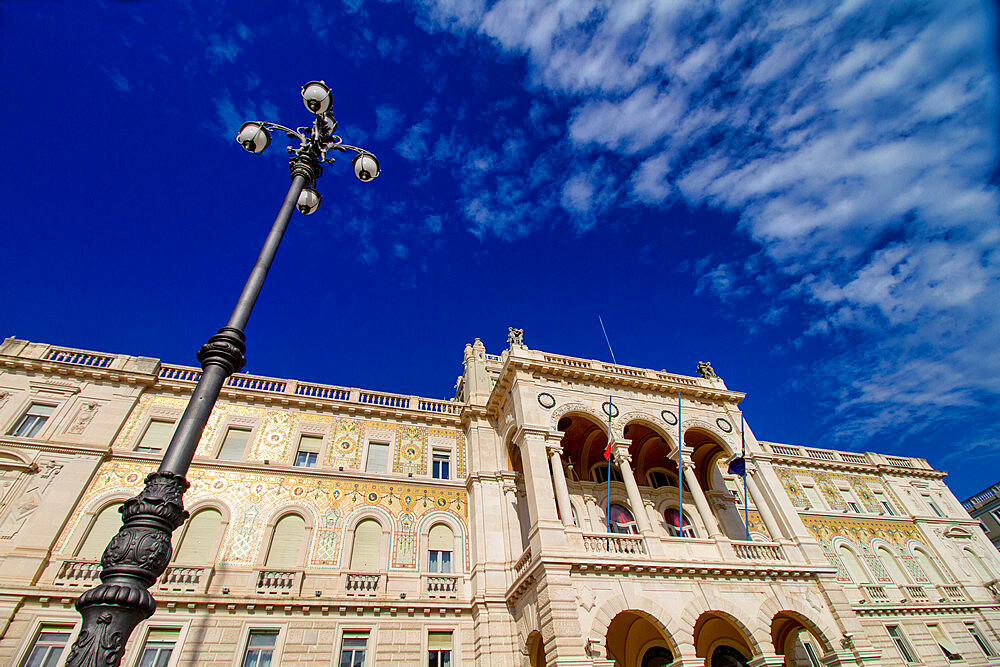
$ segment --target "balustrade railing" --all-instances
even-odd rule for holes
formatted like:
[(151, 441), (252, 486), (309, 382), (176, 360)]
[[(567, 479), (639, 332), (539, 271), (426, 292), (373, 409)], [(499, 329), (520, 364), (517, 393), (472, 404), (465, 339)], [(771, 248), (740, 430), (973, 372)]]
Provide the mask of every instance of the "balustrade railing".
[(837, 461), (837, 456), (833, 451), (821, 450), (807, 449), (806, 451), (808, 458), (831, 461)]
[(459, 575), (451, 574), (434, 574), (425, 576), (426, 581), (424, 589), (429, 597), (436, 598), (456, 598), (458, 593), (458, 587)]
[(159, 376), (162, 379), (196, 382), (200, 379), (201, 371), (184, 367), (178, 367), (161, 365)]
[(614, 556), (647, 556), (648, 552), (642, 537), (637, 535), (609, 534), (584, 534), (583, 539), (585, 550), (590, 553), (601, 554), (606, 554)]
[(50, 348), (43, 360), (100, 368), (108, 368), (114, 360), (114, 356), (101, 355), (88, 352), (57, 348)]
[(968, 599), (962, 587), (957, 585), (941, 585), (940, 589), (943, 598), (949, 601), (956, 602), (966, 602)]
[(372, 597), (378, 594), (382, 577), (380, 574), (362, 573), (353, 573), (349, 572), (345, 573), (344, 588), (346, 595), (353, 596)]
[(519, 559), (515, 562), (514, 569), (517, 576), (520, 576), (526, 569), (531, 560), (532, 553), (529, 546), (522, 554)]
[(213, 571), (212, 567), (196, 567), (170, 566), (164, 572), (160, 579), (159, 588), (163, 590), (191, 592), (205, 592)]
[(860, 587), (865, 596), (868, 601), (876, 603), (890, 603), (891, 600), (885, 586), (874, 584), (862, 584)]
[(99, 582), (99, 577), (102, 567), (98, 560), (69, 559), (62, 562), (55, 577), (54, 584), (58, 586), (88, 586)]
[(903, 585), (901, 588), (908, 599), (913, 602), (929, 602), (930, 600), (924, 587), (919, 585)]
[(840, 454), (842, 460), (849, 463), (863, 464), (867, 463), (867, 459), (864, 455), (856, 454), (844, 453)]
[(732, 546), (737, 557), (749, 560), (785, 560), (784, 555), (779, 545), (754, 542), (733, 542)]
[(349, 401), (351, 392), (347, 389), (332, 386), (298, 383), (295, 389), (295, 395), (312, 397), (345, 401)]
[(894, 457), (886, 457), (886, 459), (890, 464), (898, 467), (913, 468), (912, 462), (910, 459)]
[(302, 571), (296, 571), (263, 569), (256, 572), (256, 590), (257, 594), (298, 596), (300, 592), (302, 580)]
[(780, 455), (789, 456), (802, 456), (801, 452), (798, 447), (771, 444), (770, 447), (773, 452)]
[(226, 380), (226, 386), (250, 390), (281, 393), (285, 391), (286, 382), (281, 380), (259, 377), (243, 375), (233, 375)]

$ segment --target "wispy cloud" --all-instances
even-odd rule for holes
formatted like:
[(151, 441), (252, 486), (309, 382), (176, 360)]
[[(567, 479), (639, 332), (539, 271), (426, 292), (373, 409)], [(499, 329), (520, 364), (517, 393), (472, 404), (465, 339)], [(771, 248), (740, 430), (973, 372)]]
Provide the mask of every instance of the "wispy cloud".
[[(990, 49), (997, 18), (986, 5), (965, 1), (890, 3), (662, 3), (651, 0), (583, 1), (573, 3), (428, 1), (422, 18), (432, 29), (479, 33), (526, 59), (531, 86), (572, 101), (560, 146), (574, 167), (558, 178), (558, 204), (583, 231), (610, 205), (671, 206), (678, 201), (736, 212), (743, 232), (760, 246), (771, 270), (788, 286), (780, 299), (807, 304), (815, 314), (804, 328), (810, 337), (838, 341), (844, 351), (810, 374), (835, 378), (843, 387), (832, 438), (876, 433), (924, 418), (943, 418), (953, 406), (995, 401), (1000, 388), (1000, 255), (1000, 202), (995, 179), (1000, 143), (996, 54)], [(697, 290), (731, 301), (749, 295), (752, 272), (737, 262), (720, 261), (702, 275)], [(465, 211), (481, 227), (530, 233), (530, 218), (517, 224), (478, 198)], [(611, 157), (637, 165), (627, 179), (608, 177), (597, 165)], [(531, 106), (526, 121), (534, 130), (548, 121), (544, 104)], [(776, 304), (760, 321), (781, 321), (787, 306)]]

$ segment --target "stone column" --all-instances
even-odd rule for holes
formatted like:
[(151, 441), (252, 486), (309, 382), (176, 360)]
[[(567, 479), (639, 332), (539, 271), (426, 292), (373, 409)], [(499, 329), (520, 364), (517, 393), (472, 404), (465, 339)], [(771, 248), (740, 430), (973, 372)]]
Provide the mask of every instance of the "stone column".
[(568, 527), (573, 525), (573, 512), (564, 471), (561, 458), (562, 448), (558, 443), (550, 442), (547, 446), (554, 481), (556, 502), (563, 524)]
[(515, 435), (515, 442), (519, 445), (524, 478), (524, 483), (530, 520), (529, 543), (535, 542), (535, 534), (540, 540), (542, 534), (548, 535), (543, 541), (550, 541), (552, 545), (561, 545), (565, 543), (564, 527), (556, 514), (553, 485), (548, 470), (548, 460), (545, 449), (545, 431), (521, 428)]
[[(633, 515), (640, 533), (645, 534), (651, 534), (651, 526), (633, 473), (630, 465), (631, 457), (628, 451), (628, 443), (619, 443), (614, 446), (613, 452), (616, 463), (619, 467), (626, 489)], [(610, 507), (605, 509), (610, 512)]]
[(717, 520), (709, 505), (708, 501), (701, 487), (687, 454), (682, 456), (683, 473), (684, 479), (695, 501), (696, 508), (701, 516), (703, 522), (712, 538), (719, 538), (723, 537)]
[(784, 535), (780, 528), (771, 511), (766, 499), (755, 482), (756, 469), (747, 461), (747, 488), (770, 534), (773, 541), (778, 541), (783, 539)]

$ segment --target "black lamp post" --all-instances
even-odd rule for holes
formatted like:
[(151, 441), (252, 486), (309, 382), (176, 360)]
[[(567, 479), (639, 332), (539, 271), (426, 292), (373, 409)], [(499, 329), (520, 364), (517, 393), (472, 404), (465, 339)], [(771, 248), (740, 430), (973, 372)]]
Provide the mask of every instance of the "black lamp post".
[(353, 167), (359, 181), (373, 180), (380, 172), (376, 157), (363, 149), (345, 144), (334, 133), (338, 124), (330, 110), (333, 94), (322, 81), (311, 81), (300, 90), (307, 109), (316, 115), (311, 127), (287, 128), (270, 122), (252, 121), (241, 126), (237, 139), (247, 151), (259, 155), (270, 143), (269, 130), (280, 130), (299, 142), (299, 147), (289, 147), (292, 183), (226, 326), (212, 336), (196, 355), (204, 369), (156, 472), (147, 476), (144, 490), (122, 506), (123, 526), (110, 542), (102, 556), (101, 584), (83, 593), (74, 604), (83, 617), (82, 627), (66, 663), (68, 667), (117, 667), (121, 662), (127, 640), (136, 625), (153, 614), (157, 605), (148, 589), (164, 571), (172, 556), (171, 533), (188, 518), (181, 499), (189, 484), (185, 477), (207, 421), (226, 379), (245, 365), (245, 327), (295, 207), (303, 214), (310, 214), (320, 206), (321, 197), (313, 186), (322, 173), (322, 164), (335, 162), (325, 156), (332, 151), (354, 151)]

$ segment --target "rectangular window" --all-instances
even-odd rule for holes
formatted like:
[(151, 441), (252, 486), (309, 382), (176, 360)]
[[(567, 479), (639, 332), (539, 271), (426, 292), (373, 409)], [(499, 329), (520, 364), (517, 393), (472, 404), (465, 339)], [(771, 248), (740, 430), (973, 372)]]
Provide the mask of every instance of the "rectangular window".
[(803, 642), (803, 646), (807, 655), (809, 661), (810, 667), (822, 667), (815, 650), (810, 641), (805, 641), (807, 642)]
[(913, 652), (909, 645), (901, 628), (897, 625), (888, 625), (886, 627), (890, 637), (905, 661), (909, 663), (914, 662)]
[(21, 418), (9, 432), (9, 435), (30, 438), (35, 436), (45, 423), (54, 410), (56, 406), (32, 403)]
[(243, 667), (269, 667), (273, 664), (278, 664), (274, 659), (274, 652), (278, 631), (251, 631), (248, 638), (243, 664)]
[(450, 468), (451, 456), (450, 452), (444, 451), (434, 451), (432, 455), (432, 477), (436, 479), (450, 479)]
[(134, 451), (143, 452), (159, 452), (165, 450), (174, 431), (175, 422), (171, 420), (163, 420), (155, 419), (150, 421), (142, 435)]
[(932, 636), (945, 656), (950, 661), (958, 661), (962, 659), (957, 647), (953, 644), (944, 631), (938, 624), (928, 624), (927, 626)]
[(802, 487), (809, 503), (811, 509), (820, 510), (826, 510), (827, 508), (815, 486), (809, 485)]
[(451, 667), (452, 663), (452, 632), (428, 632), (428, 667)]
[(179, 635), (179, 629), (151, 629), (148, 634), (142, 650), (140, 661), (138, 667), (167, 667)]
[(839, 489), (844, 501), (851, 512), (861, 514), (860, 506), (850, 490), (846, 489)]
[(54, 667), (60, 663), (60, 659), (71, 633), (71, 628), (60, 626), (44, 625), (40, 627), (39, 632), (28, 654), (22, 663), (20, 667)]
[(892, 516), (896, 515), (893, 505), (887, 500), (884, 492), (880, 490), (875, 490), (874, 493), (878, 506), (882, 509), (882, 513)]
[(996, 654), (991, 644), (989, 643), (976, 624), (972, 622), (967, 622), (965, 625), (969, 632), (980, 648), (987, 657), (996, 657)]
[(217, 457), (219, 460), (239, 461), (243, 459), (245, 450), (251, 431), (247, 429), (230, 427), (227, 431)]
[(452, 551), (448, 550), (429, 550), (429, 571), (433, 573), (452, 573), (451, 565)]
[(386, 443), (380, 443), (370, 442), (368, 445), (368, 453), (366, 465), (366, 472), (384, 473), (387, 472), (388, 452), (390, 446)]
[(368, 636), (368, 632), (345, 631), (342, 640), (342, 647), (339, 667), (365, 667), (366, 661), (366, 651)]
[(294, 465), (300, 467), (307, 467), (311, 468), (316, 467), (323, 440), (321, 436), (301, 435), (299, 442), (299, 446), (297, 451)]

